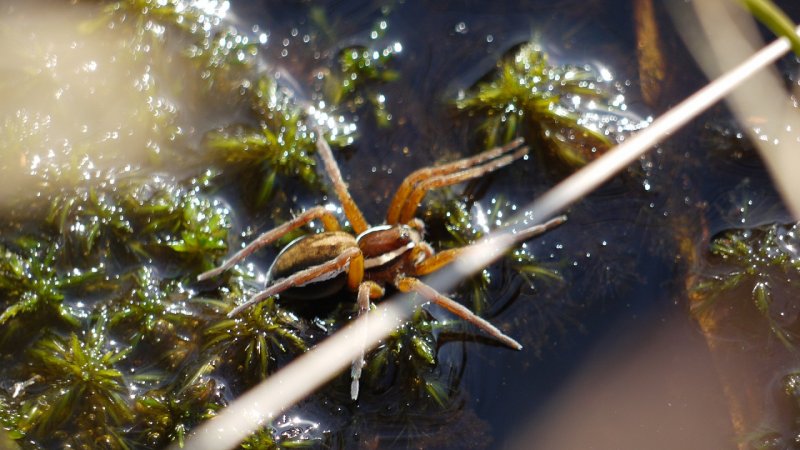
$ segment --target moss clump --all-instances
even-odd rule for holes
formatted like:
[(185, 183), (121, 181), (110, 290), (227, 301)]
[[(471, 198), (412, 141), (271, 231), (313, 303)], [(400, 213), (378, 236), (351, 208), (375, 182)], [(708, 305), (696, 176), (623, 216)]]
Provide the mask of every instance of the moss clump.
[(121, 427), (132, 422), (134, 413), (126, 397), (129, 392), (122, 374), (115, 366), (129, 352), (113, 346), (107, 339), (106, 322), (102, 317), (80, 335), (74, 333), (65, 338), (57, 336), (46, 336), (37, 342), (31, 350), (29, 373), (36, 381), (15, 399), (21, 415), (17, 425), (24, 434), (42, 442), (61, 441), (79, 447), (86, 446), (101, 446), (107, 448), (128, 448), (127, 444), (122, 436)]
[[(784, 225), (775, 224), (759, 228), (727, 230), (713, 239), (710, 245), (710, 259), (692, 288), (693, 300), (692, 311), (699, 316), (711, 315), (718, 318), (723, 317), (722, 326), (728, 326), (754, 333), (765, 326), (772, 334), (787, 346), (793, 347), (798, 333), (798, 313), (794, 306), (792, 293), (800, 284), (800, 256), (797, 251), (799, 229), (797, 224)], [(751, 311), (764, 319), (761, 323), (753, 321)]]
[(619, 89), (590, 66), (552, 65), (546, 53), (535, 43), (523, 44), (514, 54), (499, 61), (495, 72), (460, 96), (456, 103), (458, 108), (481, 117), (487, 147), (492, 147), (509, 141), (516, 136), (525, 136), (533, 148), (544, 148), (571, 167), (581, 166), (607, 150), (615, 143), (620, 126), (632, 125), (624, 117), (624, 98)]

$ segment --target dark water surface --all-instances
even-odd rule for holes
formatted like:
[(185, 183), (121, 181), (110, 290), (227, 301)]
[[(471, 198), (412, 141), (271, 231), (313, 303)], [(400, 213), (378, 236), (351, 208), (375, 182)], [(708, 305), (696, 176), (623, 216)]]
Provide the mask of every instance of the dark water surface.
[[(535, 254), (558, 265), (565, 283), (508, 293), (520, 287), (492, 287), (493, 303), (502, 308), (492, 321), (503, 325), (527, 347), (520, 353), (479, 343), (452, 343), (441, 347), (440, 360), (466, 360), (461, 387), (466, 402), (459, 415), (448, 432), (452, 441), (431, 436), (439, 426), (435, 412), (399, 429), (377, 422), (380, 446), (460, 448), (474, 446), (529, 448), (731, 448), (737, 446), (723, 393), (701, 332), (688, 314), (684, 283), (689, 268), (680, 257), (676, 235), (686, 234), (703, 247), (701, 233), (735, 226), (736, 203), (742, 197), (757, 198), (760, 205), (780, 204), (754, 151), (742, 142), (733, 143), (745, 157), (732, 158), (725, 148), (714, 154), (713, 147), (726, 145), (715, 131), (735, 129), (723, 108), (717, 107), (666, 143), (648, 160), (651, 164), (622, 175), (569, 210), (569, 223), (535, 241)], [(393, 188), (413, 169), (459, 154), (469, 154), (476, 144), (475, 125), (457, 114), (451, 103), (459, 92), (487, 74), (502, 55), (531, 38), (538, 38), (555, 62), (602, 65), (625, 83), (629, 109), (642, 117), (659, 113), (701, 86), (705, 80), (692, 62), (661, 5), (656, 4), (668, 66), (663, 101), (648, 108), (639, 95), (633, 8), (630, 1), (430, 2), (352, 2), (236, 3), (232, 9), (248, 22), (271, 31), (268, 61), (290, 73), (301, 90), (311, 85), (319, 64), (313, 53), (328, 55), (352, 44), (371, 45), (397, 41), (404, 47), (394, 62), (401, 78), (384, 88), (393, 126), (379, 129), (367, 119), (359, 123), (362, 132), (349, 159), (340, 162), (354, 196), (370, 220), (379, 221)], [(520, 205), (530, 201), (565, 175), (547, 166), (549, 162), (533, 159), (479, 184), (482, 205), (499, 194)], [(335, 38), (325, 41), (309, 16), (314, 7), (324, 10)], [(766, 215), (750, 215), (747, 223), (786, 219), (781, 207), (766, 207)], [(377, 21), (386, 20), (387, 34), (375, 43), (366, 38)], [(301, 41), (306, 33), (316, 37), (307, 45)], [(398, 406), (397, 415), (416, 415)]]
[[(442, 340), (438, 355), (441, 379), (458, 387), (444, 408), (407, 398), (400, 385), (365, 387), (357, 404), (348, 401), (348, 377), (337, 379), (338, 396), (327, 389), (293, 408), (286, 416), (319, 426), (308, 432), (324, 448), (704, 449), (737, 447), (740, 438), (732, 425), (728, 398), (704, 332), (690, 314), (686, 282), (699, 270), (686, 247), (705, 257), (710, 238), (727, 229), (789, 220), (756, 151), (744, 140), (725, 106), (716, 106), (627, 171), (569, 209), (567, 223), (527, 243), (529, 251), (560, 274), (562, 281), (523, 280), (504, 262), (488, 268), (492, 280), (485, 316), (524, 345), (522, 352), (511, 351), (473, 332)], [(302, 101), (319, 101), (319, 78), (343, 48), (356, 45), (379, 49), (399, 43), (401, 47), (390, 64), (400, 77), (377, 88), (384, 96), (389, 126), (382, 126), (368, 108), (342, 113), (358, 125), (358, 138), (336, 156), (351, 192), (370, 223), (380, 224), (396, 187), (414, 169), (477, 153), (484, 148), (478, 119), (458, 110), (454, 104), (459, 93), (490, 74), (498, 60), (531, 39), (537, 39), (555, 64), (586, 64), (607, 69), (623, 89), (629, 114), (643, 120), (660, 114), (706, 82), (677, 35), (663, 4), (655, 2), (667, 68), (661, 99), (647, 106), (640, 91), (633, 2), (628, 0), (540, 1), (232, 1), (231, 18), (240, 30), (269, 34), (261, 53), (268, 69)], [(529, 159), (453, 190), (467, 198), (475, 221), (496, 202), (524, 206), (563, 178), (571, 171), (535, 149)], [(233, 211), (232, 248), (238, 246), (239, 230), (253, 235), (274, 225), (264, 212), (243, 207), (237, 198), (223, 198)], [(294, 212), (333, 200), (284, 180), (277, 188), (285, 193)], [(251, 261), (266, 268), (276, 253), (267, 249)], [(472, 306), (469, 288), (458, 291), (458, 299)], [(797, 68), (791, 57), (782, 63), (788, 75)], [(800, 17), (799, 6), (783, 1), (794, 18)], [(764, 403), (778, 387), (766, 386)], [(787, 427), (788, 417), (774, 421)], [(432, 308), (438, 318), (449, 316)]]

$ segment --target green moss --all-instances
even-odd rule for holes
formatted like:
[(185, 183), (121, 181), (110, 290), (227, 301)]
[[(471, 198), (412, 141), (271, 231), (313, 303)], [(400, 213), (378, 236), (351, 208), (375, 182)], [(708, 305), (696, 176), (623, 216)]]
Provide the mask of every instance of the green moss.
[(378, 390), (386, 388), (385, 383), (401, 382), (412, 398), (432, 399), (436, 404), (445, 405), (449, 400), (450, 388), (442, 384), (437, 364), (438, 344), (436, 334), (442, 326), (424, 309), (418, 309), (411, 318), (393, 333), (376, 349), (367, 356), (362, 385)]
[(73, 262), (81, 265), (81, 259), (93, 262), (105, 260), (110, 252), (118, 258), (125, 254), (128, 260), (148, 260), (159, 257), (182, 261), (185, 266), (204, 270), (213, 266), (213, 261), (227, 250), (228, 211), (217, 202), (202, 196), (198, 185), (186, 189), (174, 180), (157, 177), (134, 177), (126, 179), (110, 179), (96, 187), (61, 193), (54, 198), (47, 221), (61, 237)]
[[(230, 366), (241, 373), (245, 381), (252, 382), (264, 379), (278, 367), (279, 362), (287, 360), (307, 350), (307, 344), (301, 335), (298, 325), (302, 322), (297, 316), (277, 306), (272, 298), (248, 309), (235, 318), (224, 316), (211, 323), (204, 333), (203, 349), (206, 353), (222, 359), (222, 364)], [(220, 313), (227, 314), (235, 306), (233, 302), (219, 301), (208, 301), (209, 304), (215, 306)]]
[(532, 147), (546, 149), (571, 167), (581, 166), (608, 149), (615, 140), (608, 131), (590, 125), (579, 108), (573, 103), (576, 99), (585, 105), (592, 101), (595, 105), (593, 109), (603, 109), (612, 115), (622, 112), (615, 103), (614, 97), (619, 94), (589, 66), (553, 65), (549, 62), (547, 54), (535, 43), (529, 43), (522, 46), (512, 55), (498, 62), (496, 71), (485, 80), (478, 83), (455, 102), (458, 108), (480, 116), (483, 122), (481, 128), (485, 136), (487, 148), (507, 142), (517, 136), (525, 136)]
[(84, 286), (87, 292), (92, 290), (87, 284), (103, 277), (102, 267), (96, 267), (86, 270), (75, 269), (66, 271), (59, 271), (56, 263), (61, 246), (34, 240), (20, 239), (16, 242), (20, 249), (17, 253), (7, 248), (2, 249), (2, 259), (0, 259), (0, 291), (4, 295), (2, 304), (6, 307), (0, 315), (0, 325), (5, 325), (15, 317), (36, 314), (42, 314), (59, 318), (68, 324), (77, 327), (79, 322), (75, 312), (69, 305), (64, 303), (65, 291), (69, 289)]
[[(743, 328), (753, 330), (757, 325), (746, 312), (753, 310), (763, 319), (762, 325), (766, 325), (773, 335), (786, 345), (792, 347), (797, 337), (797, 315), (793, 313), (787, 297), (793, 298), (790, 293), (800, 285), (800, 260), (796, 253), (798, 225), (786, 225), (775, 224), (759, 228), (729, 230), (719, 234), (710, 244), (710, 258), (707, 266), (692, 288), (695, 301), (692, 312), (701, 315), (730, 311), (734, 314), (723, 314), (732, 321), (745, 320), (750, 324)], [(741, 303), (745, 298), (750, 302)]]
[(339, 53), (338, 62), (333, 71), (327, 74), (324, 87), (325, 97), (334, 105), (354, 113), (367, 109), (380, 127), (388, 127), (393, 116), (387, 109), (387, 97), (379, 90), (384, 84), (396, 81), (399, 77), (399, 72), (391, 68), (391, 64), (399, 48), (399, 44), (395, 43), (383, 48), (378, 48), (359, 46), (345, 48)]
[(55, 438), (77, 446), (97, 444), (111, 448), (127, 448), (127, 444), (120, 434), (120, 426), (130, 424), (135, 416), (126, 399), (128, 390), (121, 372), (115, 366), (127, 355), (128, 351), (115, 348), (107, 337), (106, 322), (102, 317), (95, 321), (94, 325), (79, 336), (73, 333), (69, 337), (47, 336), (38, 341), (30, 351), (31, 366), (30, 372), (40, 378), (36, 384), (40, 389), (28, 388), (28, 393), (21, 395), (19, 428), (29, 437), (45, 442)]
[[(432, 195), (424, 213), (427, 223), (436, 227), (443, 226), (445, 233), (435, 235), (435, 248), (444, 249), (464, 247), (480, 239), (489, 231), (478, 226), (468, 209), (468, 205), (463, 200), (450, 198), (445, 192), (438, 195)], [(518, 247), (509, 250), (502, 262), (521, 277), (532, 287), (537, 282), (559, 282), (563, 279), (553, 266), (539, 262), (526, 248)], [(462, 283), (461, 292), (473, 301), (472, 309), (478, 316), (486, 312), (491, 285), (491, 271), (486, 269)], [(491, 207), (485, 214), (485, 223), (493, 228), (503, 226), (503, 218), (513, 217), (515, 206), (501, 196), (492, 200)]]
[(148, 392), (136, 400), (135, 407), (138, 425), (133, 434), (137, 437), (138, 442), (150, 448), (160, 448), (174, 441), (182, 448), (187, 433), (193, 426), (202, 421), (212, 418), (223, 405), (216, 382), (208, 377), (198, 377), (193, 379), (187, 385), (170, 386), (164, 389), (155, 389)]

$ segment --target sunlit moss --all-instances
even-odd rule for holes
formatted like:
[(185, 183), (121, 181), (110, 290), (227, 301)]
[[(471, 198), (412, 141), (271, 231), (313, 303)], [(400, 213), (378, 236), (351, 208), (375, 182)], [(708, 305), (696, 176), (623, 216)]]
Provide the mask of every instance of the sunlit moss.
[(291, 430), (287, 432), (280, 433), (272, 427), (265, 427), (260, 429), (251, 435), (240, 444), (240, 448), (244, 450), (269, 450), (290, 449), (319, 448), (321, 444), (320, 439), (314, 439), (303, 436), (301, 430)]
[(386, 105), (386, 96), (378, 88), (383, 85), (399, 78), (399, 72), (391, 68), (391, 63), (400, 47), (400, 43), (395, 43), (383, 48), (375, 48), (359, 46), (349, 47), (340, 51), (338, 58), (338, 63), (331, 72), (327, 74), (324, 80), (324, 90), (326, 99), (334, 105), (345, 108), (354, 113), (368, 106), (378, 125), (384, 127), (389, 126), (392, 116)]
[[(10, 402), (6, 397), (5, 392), (0, 392), (0, 448), (6, 448), (3, 444), (11, 445), (11, 442), (6, 443), (5, 438), (10, 441), (24, 437), (24, 432), (17, 427), (20, 422), (19, 414), (15, 408), (11, 406)], [(1, 436), (3, 432), (5, 432), (5, 436)]]
[(520, 46), (516, 53), (498, 61), (496, 72), (461, 96), (456, 103), (458, 108), (478, 114), (484, 119), (482, 126), (488, 148), (509, 141), (517, 136), (525, 136), (534, 148), (544, 147), (570, 166), (580, 166), (606, 151), (616, 139), (611, 129), (598, 128), (582, 109), (588, 104), (592, 110), (603, 110), (610, 115), (622, 113), (624, 106), (620, 101), (620, 93), (592, 67), (567, 65), (559, 66), (551, 64), (546, 53), (535, 42)]
[[(226, 168), (220, 175), (236, 175), (238, 185), (255, 187), (248, 190), (247, 197), (253, 206), (262, 206), (273, 197), (276, 180), (288, 179), (299, 180), (307, 186), (316, 186), (319, 180), (314, 157), (316, 150), (316, 133), (322, 130), (329, 142), (335, 145), (351, 144), (355, 128), (341, 118), (313, 108), (304, 109), (278, 87), (274, 80), (262, 76), (255, 81), (251, 90), (251, 109), (253, 124), (235, 124), (209, 132), (205, 135), (203, 144), (212, 163)], [(311, 128), (314, 123), (321, 125), (318, 129)]]
[[(307, 345), (298, 328), (301, 322), (297, 316), (276, 305), (274, 299), (271, 298), (252, 307), (241, 313), (238, 317), (228, 318), (224, 316), (211, 324), (204, 332), (203, 349), (204, 353), (213, 355), (242, 374), (245, 380), (249, 382), (264, 379), (278, 367), (279, 363), (284, 362), (307, 349)], [(227, 314), (234, 306), (233, 302), (208, 300), (207, 304), (215, 307), (220, 313)]]
[(18, 426), (27, 436), (45, 442), (53, 439), (81, 447), (85, 445), (112, 448), (127, 448), (127, 444), (121, 436), (119, 427), (131, 423), (134, 416), (132, 408), (125, 399), (128, 390), (121, 372), (114, 366), (127, 355), (127, 350), (120, 350), (107, 340), (106, 321), (100, 317), (92, 327), (81, 335), (72, 334), (68, 337), (48, 336), (38, 341), (30, 351), (31, 371), (41, 378), (41, 388), (30, 387), (20, 402), (20, 418)]
[[(272, 178), (274, 184), (274, 173), (298, 178), (311, 185), (318, 178), (314, 170), (315, 163), (312, 156), (315, 150), (315, 143), (313, 131), (308, 129), (303, 113), (297, 108), (287, 104), (285, 100), (280, 100), (274, 83), (263, 78), (258, 81), (257, 102), (260, 114), (258, 126), (237, 125), (208, 133), (205, 138), (204, 143), (216, 160), (226, 164), (232, 169), (237, 166), (251, 171), (255, 169), (268, 179)], [(271, 182), (269, 186), (261, 189), (271, 193)]]
[(4, 295), (1, 304), (6, 307), (0, 315), (0, 325), (4, 325), (14, 317), (36, 313), (48, 313), (74, 326), (79, 326), (78, 319), (70, 306), (64, 303), (65, 291), (102, 278), (101, 266), (85, 270), (60, 271), (56, 262), (60, 246), (31, 239), (19, 239), (16, 244), (20, 251), (16, 252), (6, 248), (1, 249), (2, 255), (0, 262), (0, 291)]
[(227, 2), (209, 1), (202, 5), (182, 0), (126, 0), (111, 3), (104, 8), (108, 15), (84, 26), (88, 30), (108, 20), (117, 20), (122, 23), (132, 22), (137, 38), (130, 47), (135, 57), (142, 57), (147, 51), (154, 51), (162, 46), (165, 39), (165, 27), (179, 35), (186, 45), (185, 55), (194, 65), (199, 78), (208, 90), (214, 89), (231, 91), (248, 84), (248, 78), (257, 60), (258, 45), (232, 28), (224, 26), (222, 20), (228, 8)]
[(80, 255), (91, 260), (102, 260), (111, 252), (120, 258), (119, 248), (124, 248), (129, 259), (147, 259), (168, 253), (170, 257), (182, 260), (188, 265), (195, 265), (203, 270), (211, 267), (215, 258), (227, 250), (228, 211), (217, 202), (202, 196), (197, 186), (186, 190), (174, 181), (156, 177), (115, 180), (100, 185), (69, 194), (65, 192), (54, 198), (47, 221), (62, 237), (66, 247), (65, 251)]
[[(791, 301), (791, 290), (800, 285), (800, 256), (798, 252), (798, 225), (780, 225), (776, 224), (761, 228), (728, 230), (718, 235), (710, 244), (711, 259), (708, 266), (692, 288), (694, 299), (692, 310), (696, 315), (717, 314), (736, 322), (739, 317), (752, 317), (746, 312), (752, 308), (761, 316), (772, 334), (787, 346), (793, 346), (797, 336), (797, 313)], [(741, 303), (742, 298), (748, 299), (750, 303)], [(749, 320), (751, 330), (756, 323)]]
[(122, 286), (129, 285), (129, 289), (120, 289), (121, 295), (112, 297), (111, 302), (108, 306), (109, 327), (116, 330), (121, 330), (131, 344), (137, 343), (144, 338), (149, 338), (147, 344), (162, 343), (169, 346), (170, 355), (181, 349), (180, 336), (188, 334), (190, 330), (199, 326), (200, 321), (185, 304), (188, 295), (175, 280), (161, 280), (152, 267), (144, 266), (135, 272), (122, 278)]

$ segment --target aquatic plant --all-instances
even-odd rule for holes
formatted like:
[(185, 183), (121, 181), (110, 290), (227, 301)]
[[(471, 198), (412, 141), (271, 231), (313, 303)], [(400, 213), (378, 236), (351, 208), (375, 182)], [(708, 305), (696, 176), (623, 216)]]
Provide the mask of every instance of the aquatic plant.
[(289, 99), (279, 94), (278, 89), (273, 81), (262, 77), (257, 83), (254, 105), (259, 122), (257, 126), (235, 125), (207, 133), (204, 140), (204, 147), (208, 149), (210, 157), (218, 164), (225, 164), (229, 171), (246, 172), (251, 177), (264, 180), (254, 196), (256, 204), (262, 204), (271, 198), (276, 175), (298, 178), (309, 186), (316, 183), (315, 161), (312, 156), (315, 152), (314, 133), (308, 128), (305, 115), (299, 108), (291, 105)]
[(181, 284), (173, 280), (161, 279), (155, 269), (150, 266), (143, 266), (134, 272), (119, 277), (119, 285), (116, 292), (104, 306), (108, 312), (109, 328), (125, 337), (125, 341), (136, 347), (143, 339), (148, 340), (146, 344), (160, 350), (164, 348), (164, 354), (176, 365), (183, 360), (185, 341), (193, 337), (192, 331), (200, 325), (201, 321), (187, 305), (188, 294)]
[(136, 400), (135, 405), (135, 410), (137, 414), (137, 427), (131, 432), (138, 442), (150, 448), (159, 448), (175, 441), (182, 448), (187, 432), (195, 425), (214, 416), (216, 411), (224, 405), (217, 383), (214, 379), (197, 375), (185, 385), (173, 384), (166, 388), (150, 390)]
[(91, 260), (104, 260), (110, 252), (120, 261), (126, 255), (130, 261), (153, 259), (159, 256), (182, 260), (186, 265), (207, 268), (215, 258), (227, 250), (228, 211), (218, 202), (201, 195), (200, 187), (196, 185), (186, 189), (174, 181), (156, 176), (109, 180), (96, 187), (61, 193), (53, 199), (47, 221), (61, 235), (66, 247), (65, 252)]
[(481, 127), (485, 136), (487, 148), (509, 141), (517, 136), (526, 136), (528, 142), (535, 148), (542, 146), (571, 167), (581, 166), (607, 150), (616, 141), (617, 124), (624, 128), (632, 124), (620, 116), (624, 110), (624, 98), (617, 88), (590, 66), (552, 65), (546, 52), (537, 43), (528, 43), (521, 46), (514, 54), (499, 61), (495, 73), (466, 92), (461, 92), (456, 102), (458, 108), (481, 116), (483, 121)]
[(436, 321), (426, 309), (420, 308), (412, 316), (410, 320), (403, 324), (378, 347), (367, 355), (363, 379), (371, 389), (381, 391), (399, 383), (413, 395), (434, 400), (436, 404), (443, 406), (448, 402), (453, 386), (443, 384), (437, 361), (437, 356), (439, 343), (435, 335), (443, 326), (441, 322)]
[[(203, 352), (221, 359), (221, 364), (231, 367), (242, 375), (246, 382), (254, 382), (265, 378), (277, 368), (279, 363), (305, 351), (308, 345), (302, 336), (299, 327), (302, 322), (298, 317), (277, 305), (273, 297), (256, 305), (234, 318), (229, 318), (224, 315), (218, 320), (212, 322), (204, 332)], [(233, 301), (215, 300), (205, 300), (207, 305), (215, 307), (219, 313), (226, 314), (232, 310), (235, 305)]]
[(279, 430), (272, 426), (268, 426), (260, 429), (244, 440), (240, 445), (243, 450), (272, 450), (301, 448), (318, 448), (321, 443), (319, 439), (311, 438), (304, 435), (304, 431), (298, 427), (292, 427), (288, 430)]
[(186, 44), (185, 56), (192, 62), (207, 91), (233, 91), (248, 83), (253, 68), (257, 60), (258, 44), (232, 27), (224, 26), (221, 17), (229, 6), (226, 2), (212, 1), (201, 4), (179, 0), (123, 0), (108, 4), (104, 8), (106, 15), (84, 26), (85, 31), (89, 31), (109, 21), (115, 21), (121, 23), (130, 23), (137, 37), (129, 47), (136, 57), (141, 57), (150, 49), (162, 46), (165, 39), (165, 30), (176, 33)]
[[(103, 278), (102, 266), (94, 267), (87, 270), (76, 269), (61, 272), (56, 264), (60, 249), (59, 245), (30, 238), (21, 238), (16, 241), (17, 252), (7, 248), (2, 248), (2, 258), (0, 258), (0, 290), (4, 297), (2, 304), (7, 305), (0, 315), (0, 325), (5, 325), (12, 319), (18, 316), (45, 312), (49, 316), (57, 318), (75, 327), (80, 324), (73, 309), (64, 302), (66, 290), (87, 284), (91, 281), (96, 281)], [(85, 292), (93, 290), (89, 286)]]
[(333, 70), (327, 73), (324, 79), (324, 89), (325, 97), (331, 104), (341, 108), (345, 108), (353, 114), (362, 109), (366, 106), (370, 106), (369, 110), (379, 126), (384, 127), (389, 126), (392, 116), (388, 111), (386, 105), (386, 96), (376, 89), (384, 84), (397, 80), (399, 76), (398, 72), (390, 68), (390, 64), (396, 53), (402, 48), (399, 43), (394, 43), (382, 49), (360, 46), (349, 47), (341, 50), (338, 57), (338, 63)]
[(128, 390), (121, 372), (114, 367), (128, 354), (128, 350), (117, 348), (108, 339), (105, 319), (101, 315), (90, 328), (79, 335), (73, 333), (67, 338), (53, 335), (47, 336), (38, 341), (30, 351), (31, 368), (27, 369), (41, 379), (35, 383), (36, 388), (30, 387), (19, 399), (19, 419), (17, 426), (25, 435), (43, 442), (54, 440), (78, 446), (101, 446), (109, 448), (128, 448), (119, 427), (130, 424), (134, 417), (133, 410), (126, 400)]
[(749, 304), (765, 321), (771, 333), (787, 346), (792, 346), (796, 338), (797, 310), (787, 296), (791, 297), (791, 289), (800, 285), (800, 258), (797, 253), (799, 232), (797, 224), (787, 225), (774, 224), (760, 228), (727, 230), (715, 237), (710, 244), (711, 258), (708, 265), (692, 288), (693, 299), (692, 310), (694, 314), (703, 315), (728, 311), (731, 321), (738, 317), (750, 317), (746, 312), (748, 304), (734, 303), (739, 296), (732, 294), (737, 291), (750, 300)]
[[(480, 239), (493, 228), (504, 225), (504, 219), (512, 216), (517, 207), (503, 197), (492, 198), (490, 210), (479, 211), (480, 218), (474, 217), (467, 203), (461, 199), (449, 197), (444, 191), (442, 195), (432, 195), (424, 213), (427, 223), (444, 228), (444, 234), (433, 230), (436, 247), (442, 249), (462, 247)], [(505, 264), (531, 287), (540, 281), (549, 282), (563, 280), (552, 264), (538, 262), (536, 258), (524, 245), (510, 250), (500, 263)], [(481, 314), (487, 310), (491, 280), (491, 270), (487, 268), (463, 282), (461, 290), (466, 298), (472, 299), (474, 312)], [(480, 204), (472, 206), (480, 209)]]

